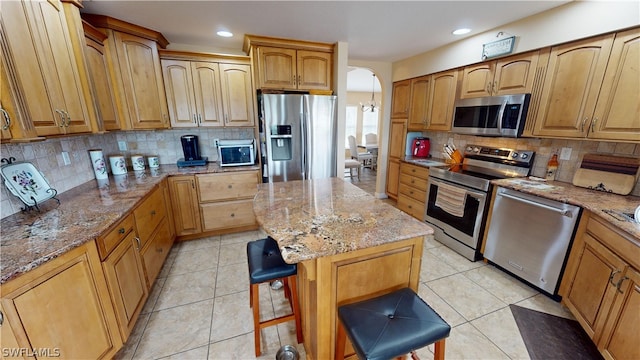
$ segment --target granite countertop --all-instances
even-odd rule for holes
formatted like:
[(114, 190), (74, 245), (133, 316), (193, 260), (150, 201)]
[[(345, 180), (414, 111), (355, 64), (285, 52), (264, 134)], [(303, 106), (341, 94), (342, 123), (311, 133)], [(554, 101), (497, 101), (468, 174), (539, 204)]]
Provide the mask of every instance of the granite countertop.
[(0, 222), (0, 285), (9, 280), (94, 239), (135, 208), (142, 198), (167, 176), (214, 173), (251, 170), (258, 170), (259, 166), (220, 167), (217, 163), (210, 163), (205, 166), (179, 168), (175, 165), (163, 165), (156, 169), (148, 169), (143, 172), (129, 171), (127, 175), (113, 176), (103, 181), (93, 180), (58, 195), (59, 205), (52, 199), (40, 204), (41, 211), (20, 212), (4, 218)]
[(374, 197), (357, 187), (339, 178), (304, 180), (280, 183), (261, 184), (254, 200), (254, 211), (258, 222), (266, 232), (278, 242), (285, 262), (292, 263), (362, 249), (415, 237), (433, 234), (433, 229), (424, 223)]
[[(634, 213), (636, 207), (640, 205), (640, 197), (628, 195), (624, 196), (593, 190), (575, 186), (569, 183), (554, 181), (540, 181), (525, 179), (502, 179), (498, 180), (492, 180), (492, 184), (557, 201), (579, 206), (592, 212), (611, 224), (630, 234), (640, 242), (640, 224), (625, 219), (615, 213)], [(611, 210), (615, 214), (609, 214)]]

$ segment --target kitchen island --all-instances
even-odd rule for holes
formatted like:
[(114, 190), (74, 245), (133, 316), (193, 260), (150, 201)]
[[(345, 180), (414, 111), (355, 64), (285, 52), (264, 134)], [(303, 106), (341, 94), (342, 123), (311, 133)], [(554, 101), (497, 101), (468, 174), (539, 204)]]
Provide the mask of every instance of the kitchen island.
[[(322, 359), (333, 358), (336, 328), (336, 309), (340, 305), (379, 295), (403, 287), (409, 287), (417, 291), (424, 239), (434, 233), (432, 228), (376, 198), (353, 185), (338, 178), (330, 178), (277, 183), (261, 184), (254, 200), (254, 211), (258, 222), (267, 234), (276, 239), (286, 263), (298, 263), (298, 280), (305, 350), (309, 359)], [(354, 353), (349, 344), (344, 354)]]

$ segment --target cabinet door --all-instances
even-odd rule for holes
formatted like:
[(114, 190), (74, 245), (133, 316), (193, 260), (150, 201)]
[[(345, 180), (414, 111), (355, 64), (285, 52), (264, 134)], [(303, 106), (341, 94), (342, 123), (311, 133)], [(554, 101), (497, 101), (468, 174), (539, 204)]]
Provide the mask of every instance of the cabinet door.
[(197, 185), (200, 202), (205, 202), (227, 200), (232, 200), (244, 198), (251, 198), (257, 193), (258, 175), (258, 171), (250, 171), (248, 172), (232, 172), (221, 174), (210, 174), (196, 175)]
[(540, 105), (536, 121), (534, 135), (541, 136), (585, 137), (591, 122), (610, 52), (614, 35), (606, 35), (595, 38), (552, 47), (542, 92)]
[(253, 90), (251, 83), (251, 68), (249, 65), (227, 64), (219, 64), (220, 70), (222, 99), (226, 126), (254, 126), (254, 113)]
[(633, 268), (629, 268), (625, 275), (620, 281), (620, 287), (621, 293), (617, 295), (616, 299), (611, 311), (601, 338), (598, 344), (599, 349), (606, 359), (640, 359), (640, 353), (640, 273)]
[(332, 53), (328, 53), (302, 50), (297, 50), (297, 88), (301, 90), (331, 90), (332, 70)]
[(198, 123), (191, 66), (190, 61), (168, 60), (161, 60), (161, 64), (164, 77), (164, 83), (167, 100), (170, 121), (172, 127), (196, 127)]
[(88, 37), (86, 39), (86, 47), (85, 51), (90, 78), (93, 85), (94, 99), (98, 112), (98, 116), (103, 125), (105, 130), (120, 130), (121, 128), (114, 97), (114, 90), (108, 72), (106, 60), (105, 48), (103, 44)]
[(209, 62), (191, 62), (191, 71), (193, 79), (193, 86), (196, 103), (196, 112), (199, 126), (212, 127), (218, 127), (224, 125), (223, 119), (224, 115), (223, 108), (223, 97), (221, 87), (221, 72), (218, 64)]
[(528, 93), (532, 92), (538, 60), (538, 51), (531, 53), (527, 53), (506, 58), (497, 61), (495, 68), (495, 75), (491, 86), (492, 92), (492, 96)]
[(12, 123), (12, 119), (15, 119), (16, 115), (14, 97), (10, 88), (8, 75), (5, 63), (3, 58), (0, 58), (0, 133), (2, 141), (11, 139), (12, 137), (11, 131)]
[(579, 259), (575, 274), (568, 292), (564, 298), (564, 301), (590, 337), (596, 342), (604, 326), (607, 315), (616, 294), (615, 281), (619, 280), (626, 268), (626, 263), (596, 240), (590, 233), (583, 234), (584, 243), (579, 251)]
[(177, 236), (193, 234), (197, 234), (202, 231), (201, 226), (198, 199), (194, 176), (173, 176), (168, 178), (170, 193), (172, 208), (175, 209), (174, 214), (174, 220)]
[(131, 231), (127, 236), (116, 248), (103, 263), (103, 268), (116, 313), (122, 338), (127, 339), (132, 330), (139, 315), (146, 301), (148, 294), (140, 252), (140, 241), (136, 236), (135, 232)]
[(429, 120), (428, 118), (429, 114), (429, 106), (431, 83), (432, 76), (422, 76), (422, 77), (411, 79), (411, 96), (408, 123), (408, 130), (415, 130), (419, 131), (424, 129)]
[(147, 288), (150, 289), (160, 272), (173, 243), (173, 238), (167, 221), (163, 221), (158, 228), (158, 230), (150, 241), (146, 245), (141, 252), (147, 281)]
[(494, 60), (489, 62), (486, 62), (475, 65), (465, 67), (463, 71), (462, 87), (460, 97), (461, 99), (491, 96), (491, 87), (493, 83), (493, 80), (496, 63)]
[(392, 96), (391, 115), (392, 118), (407, 118), (409, 114), (409, 108), (411, 97), (411, 81), (409, 78), (408, 80), (398, 81), (393, 84)]
[(389, 197), (393, 199), (397, 199), (398, 195), (399, 180), (400, 168), (400, 161), (395, 159), (389, 159), (387, 169), (386, 189), (386, 193)]
[(297, 89), (296, 54), (296, 50), (291, 49), (268, 47), (257, 47), (258, 59), (258, 70), (259, 86), (264, 89)]
[(124, 33), (113, 31), (117, 48), (117, 59), (123, 85), (125, 110), (132, 129), (154, 129), (167, 127), (167, 103), (163, 84), (161, 67), (156, 42)]
[(160, 224), (167, 221), (166, 211), (166, 207), (163, 188), (158, 187), (134, 210), (134, 214), (137, 232), (144, 246), (145, 246), (152, 236), (152, 234)]
[(207, 203), (201, 204), (201, 211), (203, 227), (203, 231), (208, 231), (248, 226), (252, 226), (256, 224), (255, 216), (253, 210), (253, 199), (247, 199), (245, 200), (229, 201), (223, 202)]
[[(0, 353), (0, 359), (4, 359), (27, 358), (26, 356), (18, 356), (22, 353), (19, 353), (21, 347), (18, 342), (16, 335), (13, 330), (1, 303), (0, 304), (0, 339), (2, 343), (2, 350)], [(33, 357), (27, 357), (30, 359), (36, 359)], [(14, 351), (17, 353), (10, 353)]]
[(406, 119), (400, 119), (391, 122), (390, 130), (389, 157), (398, 160), (405, 155), (406, 141), (406, 132), (407, 130)]
[(430, 97), (430, 114), (428, 117), (427, 130), (446, 131), (450, 130), (452, 121), (457, 88), (458, 70), (452, 70), (445, 72), (439, 73), (432, 75)]
[(629, 140), (640, 141), (640, 91), (640, 45), (640, 29), (635, 29), (616, 34), (609, 60), (593, 117), (589, 135), (590, 138), (619, 140)]

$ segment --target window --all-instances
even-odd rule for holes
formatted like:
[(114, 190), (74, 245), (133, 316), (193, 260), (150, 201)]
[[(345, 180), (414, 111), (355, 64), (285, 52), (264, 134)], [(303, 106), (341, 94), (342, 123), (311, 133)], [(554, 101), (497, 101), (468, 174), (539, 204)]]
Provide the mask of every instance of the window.
[(376, 109), (372, 112), (364, 112), (363, 115), (362, 127), (361, 138), (361, 144), (366, 143), (365, 139), (365, 135), (369, 133), (377, 134), (378, 127), (379, 113), (378, 109)]
[(349, 146), (348, 137), (353, 136), (357, 138), (357, 130), (358, 106), (351, 106), (347, 105), (346, 108), (346, 115), (345, 138), (345, 144), (347, 147)]

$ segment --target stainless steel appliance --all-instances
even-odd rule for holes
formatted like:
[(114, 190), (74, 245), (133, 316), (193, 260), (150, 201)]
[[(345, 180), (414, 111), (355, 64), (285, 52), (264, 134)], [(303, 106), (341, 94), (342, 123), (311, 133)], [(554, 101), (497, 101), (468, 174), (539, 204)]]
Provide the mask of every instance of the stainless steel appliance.
[(463, 164), (444, 167), (430, 167), (428, 183), (425, 221), (433, 226), (435, 239), (472, 261), (476, 261), (482, 257), (480, 253), (481, 241), (486, 223), (487, 213), (492, 187), (489, 181), (493, 179), (528, 176), (533, 162), (535, 152), (527, 150), (517, 150), (469, 145), (464, 151)]
[(336, 144), (337, 139), (336, 114), (336, 96), (306, 95), (295, 94), (262, 94), (260, 101), (263, 121), (262, 128), (266, 150), (263, 162), (266, 166), (263, 170), (263, 182), (276, 182), (306, 179), (324, 178), (336, 176), (337, 149)]
[(560, 279), (567, 257), (569, 248), (575, 233), (577, 222), (581, 213), (580, 207), (547, 199), (505, 188), (498, 187), (493, 207), (491, 220), (488, 226), (488, 233), (485, 248), (484, 257), (515, 276), (524, 280), (552, 296), (557, 295)]
[(184, 157), (179, 159), (177, 162), (177, 167), (200, 166), (206, 165), (208, 158), (200, 156), (200, 152), (198, 140), (198, 136), (194, 135), (181, 135), (181, 141)]
[(524, 127), (530, 99), (530, 94), (520, 94), (518, 95), (510, 95), (467, 99), (463, 99), (455, 101), (455, 107), (452, 125), (452, 132), (457, 133), (484, 136), (519, 137), (522, 133)]
[(220, 166), (224, 167), (229, 166), (255, 165), (255, 152), (254, 139), (249, 140), (217, 140), (216, 145), (218, 149), (218, 159)]

